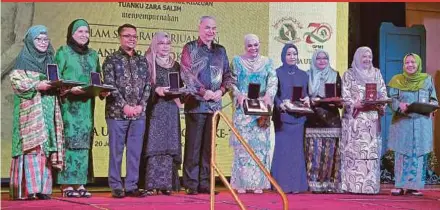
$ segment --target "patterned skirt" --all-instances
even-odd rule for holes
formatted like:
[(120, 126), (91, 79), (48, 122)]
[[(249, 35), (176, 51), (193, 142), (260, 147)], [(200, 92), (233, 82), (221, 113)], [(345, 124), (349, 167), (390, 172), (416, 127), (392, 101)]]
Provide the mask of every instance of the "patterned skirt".
[(65, 154), (65, 167), (63, 171), (57, 173), (57, 183), (67, 185), (83, 185), (87, 184), (88, 179), (89, 161), (89, 149), (66, 149)]
[(345, 156), (342, 153), (341, 158), (341, 189), (346, 192), (354, 193), (367, 194), (378, 194), (380, 191), (380, 159), (356, 159), (351, 157)]
[(51, 167), (47, 160), (48, 160), (44, 153), (40, 148), (29, 153), (22, 155), (17, 156), (12, 159), (10, 173), (10, 198), (15, 200), (16, 199), (26, 199), (28, 195), (38, 193), (50, 195), (52, 192), (52, 180)]
[(425, 184), (426, 173), (427, 167), (427, 159), (428, 155), (423, 155), (418, 157), (414, 154), (410, 156), (405, 155), (395, 152), (395, 187), (398, 188), (417, 190), (423, 189)]
[(305, 148), (307, 173), (309, 190), (316, 192), (340, 192), (340, 164), (339, 139), (341, 135), (341, 128), (306, 128)]
[[(247, 152), (243, 146), (239, 145), (240, 146), (234, 146), (234, 159), (232, 168), (230, 184), (233, 189), (254, 190), (270, 189), (270, 183), (268, 179), (264, 174), (257, 164)], [(252, 148), (256, 155), (260, 160), (263, 164), (268, 171), (269, 169), (269, 151), (265, 149)]]
[(157, 155), (155, 156), (151, 156), (147, 158), (147, 162), (145, 178), (145, 190), (168, 190), (179, 191), (180, 187), (180, 184), (178, 172), (178, 166), (171, 155)]

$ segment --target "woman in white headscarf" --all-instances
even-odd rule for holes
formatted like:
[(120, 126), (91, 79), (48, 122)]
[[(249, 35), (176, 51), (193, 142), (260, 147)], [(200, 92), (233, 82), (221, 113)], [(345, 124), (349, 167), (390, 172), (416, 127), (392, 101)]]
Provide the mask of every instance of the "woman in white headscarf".
[[(272, 60), (264, 56), (260, 55), (260, 42), (258, 37), (253, 34), (247, 34), (244, 41), (245, 47), (245, 53), (239, 56), (235, 56), (232, 62), (233, 72), (237, 80), (233, 87), (234, 103), (236, 108), (233, 117), (234, 125), (253, 150), (257, 156), (268, 170), (271, 161), (269, 152), (270, 148), (270, 122), (267, 117), (244, 114), (243, 103), (247, 96), (249, 83), (256, 83), (260, 84), (260, 91), (259, 95), (263, 100), (266, 105), (272, 105), (277, 89), (278, 82), (275, 71), (272, 66)], [(247, 189), (257, 193), (263, 193), (262, 189), (270, 189), (270, 183), (262, 171), (234, 135), (231, 135), (230, 144), (234, 150), (234, 159), (232, 168), (231, 183), (232, 188), (237, 190), (240, 193), (245, 193)]]
[(166, 195), (171, 195), (172, 190), (178, 191), (180, 187), (179, 182), (178, 170), (181, 164), (181, 154), (180, 121), (179, 110), (182, 106), (178, 95), (166, 95), (165, 93), (169, 88), (170, 82), (168, 76), (168, 72), (179, 72), (180, 66), (171, 55), (171, 43), (170, 36), (164, 32), (156, 32), (146, 53), (146, 57), (148, 62), (151, 77), (152, 91), (148, 102), (147, 113), (147, 127), (146, 134), (147, 138), (144, 144), (143, 158), (146, 163), (139, 166), (145, 169), (145, 183), (144, 188), (150, 196), (156, 191)]
[[(337, 192), (340, 188), (340, 178), (339, 171), (340, 163), (338, 142), (341, 135), (341, 122), (339, 110), (338, 108), (342, 108), (341, 104), (314, 103), (313, 109), (315, 113), (307, 117), (306, 126), (306, 140), (305, 144), (307, 167), (308, 183), (310, 191), (316, 193)], [(338, 72), (333, 69), (330, 65), (329, 56), (327, 52), (323, 50), (316, 50), (313, 55), (309, 70), (307, 72), (309, 76), (309, 96), (313, 99), (335, 97), (326, 95), (326, 84), (330, 83), (335, 85), (335, 96), (341, 97), (341, 78)]]
[(385, 106), (366, 106), (362, 102), (365, 98), (366, 89), (364, 84), (375, 83), (377, 88), (377, 100), (387, 99), (387, 93), (385, 84), (379, 69), (375, 68), (372, 64), (372, 52), (370, 48), (366, 47), (361, 47), (356, 50), (351, 67), (344, 75), (342, 81), (343, 86), (342, 91), (342, 96), (344, 100), (344, 112), (342, 122), (342, 137), (339, 145), (341, 153), (341, 186), (343, 191), (354, 193), (373, 194), (379, 193), (380, 187), (380, 167), (381, 147), (380, 118), (384, 111)]

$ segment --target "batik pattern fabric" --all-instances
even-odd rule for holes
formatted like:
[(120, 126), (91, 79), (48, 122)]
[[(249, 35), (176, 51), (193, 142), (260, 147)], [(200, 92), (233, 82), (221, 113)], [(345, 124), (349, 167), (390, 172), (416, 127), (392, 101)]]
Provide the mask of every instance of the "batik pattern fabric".
[[(89, 155), (85, 156), (84, 153), (88, 154), (92, 146), (94, 119), (94, 98), (83, 95), (74, 95), (70, 93), (63, 96), (61, 106), (64, 125), (64, 130), (66, 157), (66, 169), (57, 173), (57, 184), (87, 184)], [(85, 54), (80, 54), (73, 50), (68, 44), (59, 48), (56, 54), (55, 59), (60, 72), (60, 79), (69, 80), (85, 83), (84, 87), (90, 84), (90, 72), (100, 72), (100, 67), (98, 55), (95, 50), (89, 49)], [(80, 160), (80, 164), (88, 167), (79, 167), (73, 159), (86, 158)], [(87, 175), (85, 180), (83, 174)]]
[(12, 161), (10, 173), (10, 194), (12, 199), (21, 199), (26, 198), (28, 194), (39, 193), (51, 193), (52, 183), (52, 176), (50, 172), (52, 165), (60, 169), (63, 168), (64, 153), (63, 146), (64, 142), (63, 135), (63, 124), (58, 100), (50, 91), (43, 93), (36, 90), (37, 83), (46, 78), (44, 75), (35, 71), (13, 70), (10, 75), (11, 82), (14, 93), (13, 128), (12, 151)]
[[(178, 182), (179, 178), (177, 172), (181, 165), (182, 161), (181, 129), (180, 122), (179, 108), (174, 100), (180, 96), (173, 95), (160, 97), (152, 89), (150, 99), (148, 103), (147, 118), (146, 145), (143, 152), (146, 160), (145, 190), (178, 190), (179, 186)], [(168, 73), (173, 72), (178, 72), (180, 68), (179, 64), (176, 62), (173, 67), (167, 69), (157, 65), (156, 68), (156, 86), (161, 87), (165, 87), (169, 86)]]
[(216, 43), (212, 43), (210, 48), (199, 39), (190, 42), (185, 45), (182, 52), (181, 63), (181, 76), (186, 86), (192, 93), (192, 94), (187, 97), (185, 103), (185, 113), (214, 113), (214, 112), (222, 109), (222, 100), (216, 102), (212, 100), (206, 101), (203, 98), (205, 91), (210, 90), (214, 92), (220, 90), (224, 93), (232, 88), (234, 80), (232, 73), (229, 66), (228, 56), (224, 47)]
[(410, 104), (414, 102), (427, 103), (438, 105), (438, 101), (432, 77), (428, 76), (425, 80), (423, 86), (416, 91), (405, 91), (394, 88), (390, 88), (389, 92), (393, 102), (391, 107), (394, 113), (390, 127), (389, 134), (388, 148), (394, 151), (395, 157), (394, 165), (395, 185), (398, 188), (419, 190), (424, 188), (426, 175), (428, 154), (433, 151), (433, 124), (431, 116), (424, 115), (416, 113), (411, 113), (407, 114), (402, 112), (399, 107), (399, 103), (406, 103)]
[[(358, 81), (350, 68), (344, 75), (342, 81), (343, 86), (342, 91), (342, 97), (344, 100), (344, 112), (342, 120), (342, 137), (339, 146), (341, 153), (341, 190), (353, 193), (378, 194), (380, 190), (380, 161), (382, 140), (380, 130), (380, 118), (377, 111), (362, 111), (358, 114), (354, 116), (354, 103), (362, 101), (365, 97), (365, 86)], [(373, 81), (377, 81), (377, 99), (387, 99), (386, 87), (379, 69), (375, 69)]]
[[(106, 106), (105, 117), (109, 119), (120, 120), (130, 120), (145, 119), (147, 102), (149, 98), (151, 89), (150, 76), (148, 69), (147, 59), (135, 51), (133, 56), (128, 55), (121, 47), (120, 49), (106, 58), (102, 66), (105, 84), (111, 85), (116, 88), (106, 99)], [(143, 110), (140, 114), (134, 117), (129, 117), (124, 114), (123, 109), (125, 105), (135, 106), (138, 105), (142, 106)]]
[[(251, 115), (246, 115), (243, 108), (238, 105), (235, 100), (235, 111), (233, 117), (234, 126), (262, 162), (266, 169), (270, 171), (270, 142), (269, 138), (270, 134), (270, 121), (268, 120), (266, 125), (259, 125), (258, 121), (261, 116)], [(234, 150), (234, 158), (232, 167), (231, 182), (232, 188), (237, 189), (253, 190), (260, 189), (266, 189), (270, 188), (270, 183), (262, 171), (237, 139), (236, 135), (231, 135), (230, 144)], [(273, 100), (276, 93), (278, 81), (275, 71), (272, 66), (272, 60), (264, 57), (265, 65), (257, 71), (249, 71), (243, 64), (243, 59), (236, 55), (233, 60), (233, 71), (237, 78), (236, 85), (233, 86), (233, 93), (236, 97), (239, 94), (247, 95), (249, 83), (256, 83), (260, 84), (260, 97), (267, 95)]]

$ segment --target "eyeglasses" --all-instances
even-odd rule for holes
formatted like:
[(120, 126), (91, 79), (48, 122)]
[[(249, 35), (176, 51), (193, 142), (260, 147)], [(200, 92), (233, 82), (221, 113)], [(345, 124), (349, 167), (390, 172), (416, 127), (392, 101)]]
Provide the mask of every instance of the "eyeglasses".
[(328, 58), (326, 57), (317, 57), (316, 60), (328, 60)]
[(39, 43), (49, 43), (50, 41), (50, 39), (46, 38), (35, 38), (35, 40)]
[(127, 39), (136, 39), (139, 37), (136, 35), (130, 35), (126, 34), (124, 35), (120, 35), (123, 37)]

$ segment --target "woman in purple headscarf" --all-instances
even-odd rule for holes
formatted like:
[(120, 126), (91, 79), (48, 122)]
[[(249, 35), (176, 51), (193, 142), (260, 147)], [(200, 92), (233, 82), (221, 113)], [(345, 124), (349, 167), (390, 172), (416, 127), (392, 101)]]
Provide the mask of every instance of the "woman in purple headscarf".
[(344, 73), (342, 81), (342, 97), (344, 101), (344, 112), (342, 122), (342, 137), (339, 145), (341, 154), (341, 186), (343, 191), (354, 193), (371, 194), (375, 194), (379, 193), (380, 187), (380, 158), (381, 148), (380, 115), (384, 110), (384, 106), (366, 106), (361, 103), (365, 98), (366, 89), (365, 84), (372, 83), (376, 84), (377, 90), (377, 99), (387, 99), (386, 87), (379, 69), (375, 68), (372, 64), (372, 52), (370, 48), (366, 47), (361, 47), (356, 50), (352, 64), (352, 68)]
[[(275, 101), (273, 118), (275, 129), (275, 145), (271, 173), (282, 189), (286, 193), (297, 193), (307, 191), (308, 188), (304, 152), (304, 124), (306, 120), (306, 116), (304, 115), (286, 112), (281, 104), (283, 100), (292, 98), (292, 91), (294, 86), (298, 86), (302, 87), (302, 97), (308, 98), (307, 90), (309, 78), (306, 72), (298, 68), (297, 64), (298, 58), (298, 51), (296, 46), (292, 44), (287, 44), (283, 47), (281, 58), (283, 65), (276, 70), (278, 79), (278, 91), (275, 97)], [(306, 99), (304, 103), (308, 103)]]
[(143, 152), (145, 164), (140, 166), (145, 168), (145, 181), (144, 188), (149, 196), (160, 191), (163, 195), (171, 195), (172, 190), (178, 191), (180, 187), (179, 182), (178, 170), (182, 161), (181, 150), (180, 123), (179, 108), (183, 108), (178, 95), (165, 95), (169, 88), (170, 82), (168, 78), (168, 73), (173, 72), (179, 72), (180, 66), (171, 55), (171, 40), (169, 34), (162, 32), (156, 32), (146, 53), (146, 57), (148, 62), (151, 77), (152, 91), (148, 102), (147, 113), (147, 127), (146, 134), (147, 138)]

